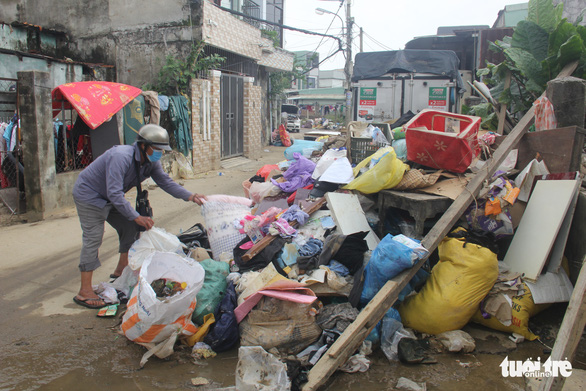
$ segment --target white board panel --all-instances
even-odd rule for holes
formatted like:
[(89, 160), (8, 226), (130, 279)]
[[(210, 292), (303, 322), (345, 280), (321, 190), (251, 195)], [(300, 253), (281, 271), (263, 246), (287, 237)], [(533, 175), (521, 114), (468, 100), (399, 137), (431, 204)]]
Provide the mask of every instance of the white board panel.
[(540, 275), (552, 248), (564, 219), (573, 200), (576, 189), (576, 180), (540, 180), (536, 184), (523, 216), (504, 259), (504, 263), (510, 267), (511, 271), (524, 273), (527, 279), (536, 281)]
[(380, 241), (380, 240), (370, 227), (367, 220), (364, 212), (356, 195), (351, 194), (328, 192), (326, 197), (328, 208), (331, 212), (338, 229), (345, 235), (363, 231), (368, 231), (369, 233), (366, 237), (367, 245), (370, 250), (374, 250)]

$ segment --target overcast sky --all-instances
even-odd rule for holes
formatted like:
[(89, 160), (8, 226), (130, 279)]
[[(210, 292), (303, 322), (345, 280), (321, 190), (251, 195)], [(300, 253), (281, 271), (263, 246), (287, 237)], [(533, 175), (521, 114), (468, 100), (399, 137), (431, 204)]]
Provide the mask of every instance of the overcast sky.
[[(364, 52), (404, 49), (405, 44), (415, 37), (430, 35), (435, 35), (439, 26), (482, 25), (492, 26), (498, 15), (499, 10), (503, 9), (505, 5), (523, 3), (522, 1), (500, 0), (351, 0), (351, 14), (354, 18), (355, 26), (353, 30), (353, 58), (358, 51), (359, 37), (358, 39), (359, 26), (364, 29)], [(340, 0), (285, 0), (284, 24), (289, 26), (331, 35), (340, 35), (342, 31), (342, 21), (332, 14), (317, 15), (315, 8), (322, 8), (336, 13), (340, 5)], [(284, 49), (291, 51), (319, 51), (321, 61), (339, 47), (334, 39), (324, 38), (320, 45), (321, 37), (285, 30)], [(323, 70), (344, 68), (345, 59), (343, 53), (339, 53), (319, 66)], [(346, 22), (346, 2), (337, 14)], [(327, 30), (331, 22), (331, 28)]]

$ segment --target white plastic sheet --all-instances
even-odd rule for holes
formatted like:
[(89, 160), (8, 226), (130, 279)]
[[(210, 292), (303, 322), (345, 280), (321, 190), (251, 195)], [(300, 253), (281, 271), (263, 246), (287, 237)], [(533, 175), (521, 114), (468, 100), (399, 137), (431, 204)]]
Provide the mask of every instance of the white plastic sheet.
[(239, 348), (239, 359), (236, 370), (236, 389), (240, 391), (277, 391), (290, 390), (291, 384), (287, 376), (287, 368), (285, 364), (259, 346), (243, 346)]

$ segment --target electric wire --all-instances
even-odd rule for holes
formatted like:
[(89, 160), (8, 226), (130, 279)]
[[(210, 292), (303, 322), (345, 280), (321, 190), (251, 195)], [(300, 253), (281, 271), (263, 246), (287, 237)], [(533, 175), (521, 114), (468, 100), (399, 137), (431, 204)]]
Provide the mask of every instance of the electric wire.
[[(327, 33), (331, 27), (336, 17), (340, 17), (341, 21), (342, 20), (340, 16), (338, 14), (341, 8), (342, 8), (343, 2), (340, 2), (340, 3), (339, 7), (327, 28), (325, 34), (327, 34)], [(317, 51), (321, 45), (324, 39), (324, 37), (322, 36), (319, 43), (314, 51), (314, 53), (317, 52)]]

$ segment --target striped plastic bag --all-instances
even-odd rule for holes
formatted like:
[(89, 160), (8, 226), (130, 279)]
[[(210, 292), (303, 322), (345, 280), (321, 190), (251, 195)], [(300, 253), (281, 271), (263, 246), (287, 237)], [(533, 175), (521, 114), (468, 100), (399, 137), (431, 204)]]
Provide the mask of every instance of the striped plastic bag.
[[(140, 271), (138, 283), (134, 289), (127, 305), (127, 310), (123, 317), (121, 328), (126, 337), (130, 340), (151, 348), (155, 344), (168, 341), (170, 337), (176, 338), (193, 335), (197, 330), (196, 326), (191, 322), (191, 317), (196, 305), (196, 296), (203, 285), (205, 272), (202, 266), (196, 261), (175, 253), (163, 252), (155, 252), (146, 257)], [(169, 297), (158, 298), (151, 286), (152, 282), (162, 278), (187, 284), (183, 290)]]

